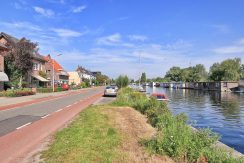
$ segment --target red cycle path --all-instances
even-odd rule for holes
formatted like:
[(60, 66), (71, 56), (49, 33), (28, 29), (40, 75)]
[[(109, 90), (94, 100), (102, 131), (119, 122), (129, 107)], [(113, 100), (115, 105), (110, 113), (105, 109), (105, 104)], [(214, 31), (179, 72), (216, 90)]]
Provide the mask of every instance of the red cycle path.
[(99, 93), (80, 101), (77, 103), (69, 107), (61, 108), (62, 110), (61, 111), (52, 113), (51, 115), (45, 118), (40, 120), (33, 123), (32, 124), (10, 133), (1, 137), (0, 138), (0, 161), (1, 163), (10, 162), (18, 162), (22, 159), (30, 152), (36, 147), (41, 144), (42, 141), (48, 136), (56, 131), (75, 116), (81, 111), (99, 99), (102, 95), (102, 93)]

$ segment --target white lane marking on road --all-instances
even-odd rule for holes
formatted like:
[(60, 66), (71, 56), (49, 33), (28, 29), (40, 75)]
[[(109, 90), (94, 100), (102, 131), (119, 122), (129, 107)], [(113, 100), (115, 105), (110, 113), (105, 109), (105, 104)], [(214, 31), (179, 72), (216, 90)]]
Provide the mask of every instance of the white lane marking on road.
[(59, 112), (64, 109), (60, 109), (54, 112)]
[(26, 126), (31, 124), (31, 122), (27, 123), (15, 129), (17, 129), (18, 130)]
[(73, 105), (67, 105), (69, 106), (65, 106), (67, 107), (71, 107)]
[(46, 115), (40, 118), (42, 118), (43, 119), (51, 115), (49, 114)]

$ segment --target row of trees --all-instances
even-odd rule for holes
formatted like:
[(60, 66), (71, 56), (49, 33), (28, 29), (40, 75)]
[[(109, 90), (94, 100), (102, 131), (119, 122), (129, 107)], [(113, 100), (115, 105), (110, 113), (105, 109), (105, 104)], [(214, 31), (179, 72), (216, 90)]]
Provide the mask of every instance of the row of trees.
[(244, 64), (241, 63), (241, 59), (239, 58), (235, 58), (233, 59), (229, 59), (225, 60), (220, 63), (215, 63), (210, 67), (209, 72), (207, 72), (205, 67), (203, 64), (199, 64), (185, 68), (181, 68), (176, 66), (171, 67), (166, 73), (167, 74), (163, 77), (159, 77), (151, 79), (146, 79), (146, 73), (142, 73), (140, 80), (142, 83), (147, 82), (168, 82), (172, 81), (179, 82), (193, 82), (214, 81), (237, 81), (241, 78), (244, 78)]
[(227, 59), (220, 63), (214, 63), (210, 68), (209, 73), (207, 72), (203, 64), (198, 64), (195, 66), (181, 69), (180, 67), (172, 67), (166, 74), (164, 78), (165, 81), (174, 81), (179, 82), (177, 81), (189, 82), (210, 81), (238, 81), (239, 79), (244, 77), (244, 64), (241, 64), (241, 60), (240, 58), (237, 58), (233, 59)]
[(208, 74), (203, 64), (198, 64), (195, 66), (189, 67), (181, 69), (180, 67), (174, 67), (170, 68), (170, 69), (166, 74), (164, 78), (167, 81), (174, 81), (178, 82), (179, 81), (188, 82), (205, 81), (207, 80)]

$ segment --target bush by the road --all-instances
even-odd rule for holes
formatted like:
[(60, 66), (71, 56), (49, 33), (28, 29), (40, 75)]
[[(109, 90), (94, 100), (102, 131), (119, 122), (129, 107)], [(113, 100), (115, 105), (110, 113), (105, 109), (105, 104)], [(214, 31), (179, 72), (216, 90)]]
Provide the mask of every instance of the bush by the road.
[(151, 151), (158, 154), (165, 155), (165, 154), (173, 158), (178, 162), (219, 162), (243, 162), (243, 160), (237, 159), (232, 157), (231, 154), (224, 152), (219, 149), (215, 149), (213, 146), (219, 138), (217, 134), (208, 129), (199, 129), (196, 133), (187, 123), (187, 117), (185, 114), (181, 114), (174, 116), (168, 108), (166, 103), (158, 101), (153, 97), (149, 98), (144, 94), (137, 92), (130, 88), (122, 88), (118, 93), (117, 99), (114, 103), (115, 105), (130, 106), (134, 108), (147, 116), (149, 122), (153, 127), (157, 128), (158, 132), (156, 136), (149, 140), (143, 140), (142, 143)]
[(1, 91), (0, 93), (0, 97), (17, 97), (24, 96), (33, 95), (36, 93), (34, 92), (30, 89), (24, 88), (26, 89), (19, 89), (13, 90)]
[[(53, 92), (53, 88), (37, 88), (37, 92), (40, 93), (49, 93)], [(55, 92), (59, 92), (63, 91), (62, 87), (56, 87), (55, 90)]]

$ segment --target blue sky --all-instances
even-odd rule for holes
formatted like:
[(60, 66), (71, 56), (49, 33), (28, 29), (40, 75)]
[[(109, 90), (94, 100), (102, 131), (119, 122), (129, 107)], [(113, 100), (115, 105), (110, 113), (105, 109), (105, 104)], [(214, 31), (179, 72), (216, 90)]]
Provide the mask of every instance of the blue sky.
[[(39, 50), (42, 55), (50, 54), (55, 57), (56, 54), (64, 54), (56, 58), (63, 66), (67, 71), (74, 71), (77, 65), (81, 65), (93, 71), (98, 70), (114, 78), (121, 74), (126, 74), (133, 78), (138, 78), (140, 72), (146, 72), (148, 77), (163, 76), (168, 69), (172, 66), (186, 67), (200, 63), (205, 65), (207, 69), (215, 62), (219, 62), (228, 58), (240, 57), (244, 64), (244, 0), (238, 0), (151, 0), (80, 0), (44, 0), (40, 1), (34, 0), (11, 0), (1, 2), (0, 11), (0, 30), (18, 38), (25, 37), (39, 43)], [(139, 64), (139, 56), (141, 56), (141, 64)]]

